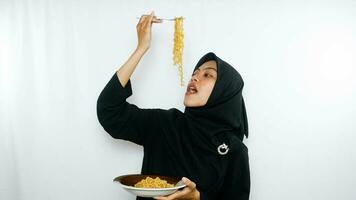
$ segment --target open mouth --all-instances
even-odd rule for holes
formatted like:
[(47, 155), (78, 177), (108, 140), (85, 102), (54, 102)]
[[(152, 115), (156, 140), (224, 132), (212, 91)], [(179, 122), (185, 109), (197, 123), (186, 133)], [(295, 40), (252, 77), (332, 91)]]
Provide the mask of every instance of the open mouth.
[(194, 94), (198, 92), (196, 88), (192, 86), (190, 86), (189, 88), (188, 86), (186, 93), (187, 95), (192, 94)]

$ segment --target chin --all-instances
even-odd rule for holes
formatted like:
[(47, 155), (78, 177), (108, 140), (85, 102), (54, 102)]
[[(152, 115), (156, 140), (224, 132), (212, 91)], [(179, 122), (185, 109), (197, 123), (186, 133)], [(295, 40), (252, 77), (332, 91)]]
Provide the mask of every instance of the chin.
[(192, 106), (188, 103), (184, 102), (184, 106), (186, 107), (190, 107)]
[(187, 107), (193, 107), (195, 106), (190, 103), (184, 102), (184, 106)]
[(203, 106), (198, 103), (194, 102), (184, 101), (184, 106), (187, 107), (196, 107)]
[(200, 99), (188, 96), (187, 95), (184, 99), (184, 106), (187, 107), (197, 107), (204, 106), (206, 104), (206, 100), (205, 102)]

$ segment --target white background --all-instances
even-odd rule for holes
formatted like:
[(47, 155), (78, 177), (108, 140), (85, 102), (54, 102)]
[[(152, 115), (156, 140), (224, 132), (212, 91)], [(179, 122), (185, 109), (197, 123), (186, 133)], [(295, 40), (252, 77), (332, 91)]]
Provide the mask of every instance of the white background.
[[(114, 73), (129, 57), (137, 45), (136, 25), (140, 16), (154, 9), (157, 16), (167, 18), (184, 15), (185, 45), (183, 59), (185, 82), (187, 82), (198, 59), (207, 52), (212, 51), (236, 68), (245, 80), (244, 94), (249, 122), (250, 136), (245, 142), (249, 149), (251, 176), (251, 200), (355, 200), (356, 168), (356, 76), (356, 1), (348, 1), (243, 1), (170, 1), (166, 0), (148, 1), (118, 0), (106, 1), (62, 0), (40, 1), (0, 0), (0, 196), (1, 200), (126, 199), (135, 199), (111, 180), (123, 174), (140, 172), (143, 154), (140, 146), (111, 138), (100, 125), (96, 116), (96, 101), (99, 94)], [(179, 87), (178, 70), (172, 64), (173, 22), (166, 21), (161, 24), (153, 24), (151, 47), (142, 59), (132, 77), (133, 95), (127, 100), (143, 108), (176, 108), (183, 110), (184, 87)]]

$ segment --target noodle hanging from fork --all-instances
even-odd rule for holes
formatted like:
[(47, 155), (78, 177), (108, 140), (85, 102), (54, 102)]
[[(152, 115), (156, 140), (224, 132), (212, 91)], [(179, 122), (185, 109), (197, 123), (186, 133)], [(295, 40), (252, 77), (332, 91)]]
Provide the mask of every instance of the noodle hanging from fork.
[(183, 17), (175, 17), (174, 39), (173, 58), (173, 64), (178, 66), (178, 70), (180, 81), (180, 85), (183, 86), (184, 86), (183, 67), (182, 60), (184, 44), (183, 22)]

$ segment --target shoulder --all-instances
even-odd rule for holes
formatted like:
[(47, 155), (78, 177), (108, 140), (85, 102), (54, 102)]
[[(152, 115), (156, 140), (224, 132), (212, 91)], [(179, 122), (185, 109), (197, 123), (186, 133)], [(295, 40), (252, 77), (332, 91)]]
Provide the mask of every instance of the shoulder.
[[(175, 108), (163, 109), (165, 108), (139, 108), (143, 111), (155, 112), (156, 113), (159, 115), (163, 116), (164, 117), (171, 117), (178, 116), (183, 113), (177, 109)], [(137, 107), (136, 104), (135, 106)]]
[(176, 108), (172, 108), (168, 109), (168, 111), (169, 112), (174, 115), (184, 116), (183, 115), (185, 114), (183, 112)]
[(183, 118), (184, 117), (184, 113), (183, 113), (179, 110), (175, 108), (166, 109), (160, 108), (150, 108), (152, 109), (147, 109), (145, 110), (150, 110), (155, 113), (155, 120), (158, 120), (158, 123), (163, 122), (163, 123), (176, 122)]
[(163, 117), (169, 117), (167, 118), (178, 117), (182, 117), (184, 114), (179, 110), (175, 108), (164, 109), (162, 108), (150, 108), (145, 110), (151, 110), (157, 113)]
[(165, 110), (165, 114), (164, 114), (167, 119), (176, 120), (182, 119), (184, 117), (184, 113), (182, 113), (179, 109), (175, 108), (172, 108)]

